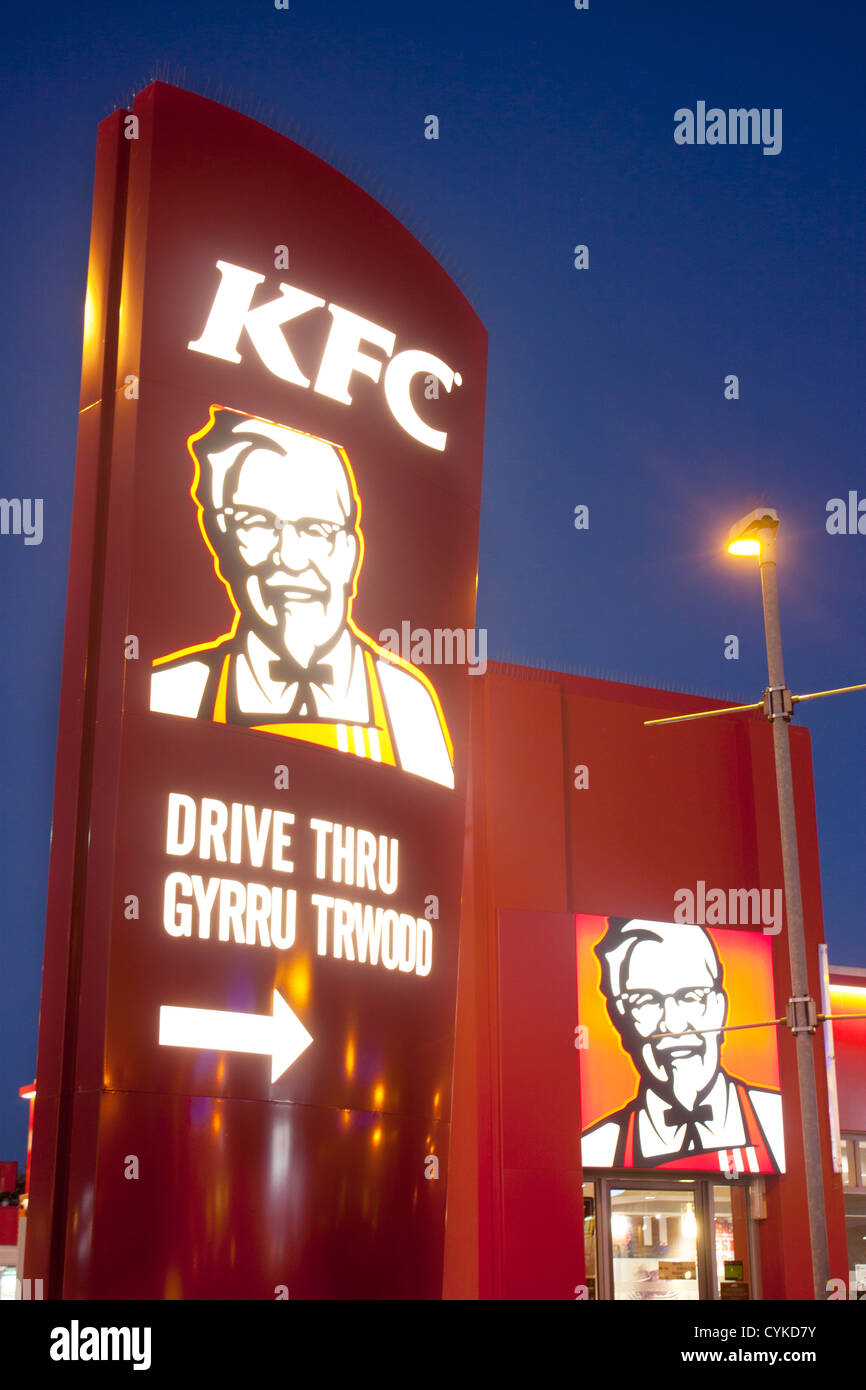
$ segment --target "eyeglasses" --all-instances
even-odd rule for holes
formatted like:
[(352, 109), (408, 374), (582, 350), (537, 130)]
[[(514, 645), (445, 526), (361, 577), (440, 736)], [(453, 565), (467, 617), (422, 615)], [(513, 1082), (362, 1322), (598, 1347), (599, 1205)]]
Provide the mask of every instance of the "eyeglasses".
[(236, 539), (269, 551), (281, 542), (283, 530), (288, 527), (293, 530), (298, 541), (310, 553), (332, 554), (336, 536), (348, 528), (343, 524), (318, 518), (306, 517), (294, 521), (277, 517), (274, 513), (262, 508), (226, 507), (217, 511), (216, 515), (224, 519), (226, 525)]
[(666, 1005), (669, 1000), (677, 1004), (687, 1017), (696, 1021), (700, 1020), (705, 1012), (709, 998), (713, 994), (718, 992), (716, 985), (704, 987), (687, 987), (666, 995), (650, 990), (633, 991), (619, 996), (617, 1001), (627, 1009), (641, 1030), (651, 1031), (657, 1027), (665, 1012)]

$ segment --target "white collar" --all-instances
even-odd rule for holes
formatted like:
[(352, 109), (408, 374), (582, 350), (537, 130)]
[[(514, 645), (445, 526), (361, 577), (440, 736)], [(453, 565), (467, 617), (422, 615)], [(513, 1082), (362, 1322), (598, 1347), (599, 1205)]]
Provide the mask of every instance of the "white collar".
[[(362, 647), (354, 639), (348, 628), (343, 628), (335, 644), (317, 659), (332, 669), (332, 679), (311, 687), (317, 715), (322, 718), (340, 719), (349, 722), (367, 722), (370, 717)], [(297, 689), (297, 682), (288, 685), (270, 675), (270, 663), (279, 658), (279, 653), (263, 641), (256, 632), (249, 631), (242, 640), (235, 667), (236, 690), (239, 706), (244, 713), (285, 714), (291, 709)]]
[[(746, 1144), (746, 1133), (735, 1083), (721, 1070), (709, 1091), (696, 1104), (710, 1106), (712, 1111), (711, 1119), (697, 1121), (697, 1132), (703, 1149), (713, 1150), (718, 1148), (737, 1147)], [(685, 1140), (686, 1124), (670, 1125), (665, 1121), (665, 1113), (672, 1103), (647, 1087), (644, 1094), (644, 1104), (637, 1112), (639, 1138), (641, 1153), (647, 1158), (679, 1153)], [(702, 1152), (700, 1147), (693, 1152)]]

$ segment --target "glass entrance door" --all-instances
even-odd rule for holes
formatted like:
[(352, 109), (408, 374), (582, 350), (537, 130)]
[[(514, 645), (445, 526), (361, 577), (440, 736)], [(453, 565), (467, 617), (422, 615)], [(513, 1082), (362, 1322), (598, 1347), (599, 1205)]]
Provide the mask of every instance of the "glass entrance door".
[(751, 1255), (749, 1241), (748, 1195), (745, 1187), (719, 1184), (712, 1187), (713, 1211), (713, 1234), (714, 1298), (751, 1298)]
[(612, 1295), (615, 1300), (699, 1300), (698, 1218), (695, 1184), (676, 1182), (667, 1187), (611, 1186), (609, 1227), (612, 1256)]

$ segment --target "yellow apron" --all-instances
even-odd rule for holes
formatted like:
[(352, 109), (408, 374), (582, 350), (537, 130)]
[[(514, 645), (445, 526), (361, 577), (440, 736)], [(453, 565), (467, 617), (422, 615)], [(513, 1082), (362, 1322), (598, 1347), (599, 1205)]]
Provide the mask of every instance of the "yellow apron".
[[(365, 650), (364, 656), (373, 720), (372, 724), (320, 721), (299, 721), (272, 723), (249, 726), (256, 730), (310, 742), (393, 766), (398, 765), (389, 731), (381, 689), (372, 655)], [(212, 718), (214, 722), (226, 723), (227, 690), (233, 653), (227, 653), (224, 658), (218, 682)]]

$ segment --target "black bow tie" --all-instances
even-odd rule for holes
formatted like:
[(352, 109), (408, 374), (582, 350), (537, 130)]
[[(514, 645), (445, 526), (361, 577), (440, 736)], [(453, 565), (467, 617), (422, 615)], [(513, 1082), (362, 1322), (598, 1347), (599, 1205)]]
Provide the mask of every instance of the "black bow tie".
[(666, 1124), (676, 1129), (685, 1124), (693, 1133), (697, 1123), (711, 1121), (713, 1116), (712, 1106), (707, 1103), (697, 1106), (692, 1110), (688, 1110), (680, 1102), (675, 1102), (663, 1111), (663, 1116)]
[(307, 667), (303, 666), (287, 653), (268, 662), (272, 680), (283, 682), (287, 686), (297, 684), (297, 690), (291, 707), (287, 714), (294, 717), (310, 717), (316, 713), (311, 685), (322, 686), (333, 681), (333, 666), (325, 663), (318, 663)]

